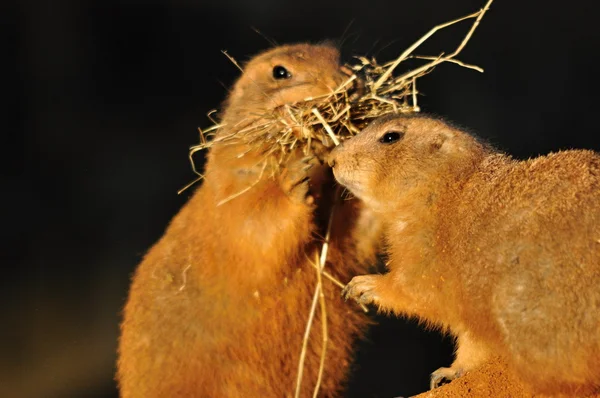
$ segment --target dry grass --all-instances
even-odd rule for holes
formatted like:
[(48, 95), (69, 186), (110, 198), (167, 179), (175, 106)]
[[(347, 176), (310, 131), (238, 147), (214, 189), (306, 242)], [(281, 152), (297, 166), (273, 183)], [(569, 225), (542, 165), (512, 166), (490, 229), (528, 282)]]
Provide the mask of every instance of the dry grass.
[[(236, 140), (268, 148), (265, 153), (265, 158), (282, 164), (296, 147), (302, 146), (307, 155), (310, 151), (311, 141), (316, 140), (329, 148), (355, 135), (374, 119), (389, 113), (400, 113), (419, 112), (416, 83), (418, 79), (432, 72), (437, 65), (448, 62), (482, 72), (482, 68), (464, 63), (456, 59), (467, 43), (493, 0), (489, 0), (483, 9), (461, 18), (436, 26), (406, 50), (396, 59), (380, 66), (374, 58), (355, 57), (355, 62), (347, 67), (355, 72), (332, 93), (314, 98), (309, 98), (297, 103), (284, 105), (267, 114), (257, 116), (262, 122), (256, 123), (226, 135), (213, 136), (221, 126), (211, 116), (214, 111), (209, 114), (209, 118), (215, 124), (204, 130), (199, 129), (201, 142), (190, 149), (190, 159), (194, 172), (199, 176), (198, 180), (204, 176), (196, 170), (192, 157), (195, 152), (210, 148), (215, 142)], [(414, 51), (437, 31), (468, 19), (476, 19), (458, 47), (448, 55), (443, 53), (436, 56), (425, 56), (413, 55)], [(396, 76), (394, 74), (402, 63), (411, 58), (427, 61), (421, 66)]]
[[(213, 124), (209, 129), (200, 130), (200, 143), (190, 148), (189, 155), (192, 167), (198, 178), (179, 192), (184, 190), (204, 177), (196, 169), (192, 156), (197, 152), (209, 148), (216, 142), (234, 140), (266, 147), (264, 171), (268, 162), (284, 163), (292, 151), (301, 146), (308, 155), (313, 139), (330, 148), (355, 135), (375, 118), (391, 113), (402, 113), (419, 112), (416, 83), (418, 79), (432, 72), (435, 67), (446, 62), (483, 72), (481, 68), (461, 62), (457, 57), (470, 39), (493, 0), (488, 0), (483, 9), (463, 17), (434, 27), (394, 60), (381, 65), (373, 58), (355, 57), (355, 63), (346, 66), (354, 73), (332, 93), (292, 104), (287, 104), (268, 114), (257, 115), (257, 120), (263, 120), (227, 135), (214, 136), (221, 126), (211, 116), (213, 112), (208, 115)], [(327, 338), (326, 308), (322, 289), (322, 275), (339, 286), (344, 286), (324, 270), (331, 226), (329, 226), (320, 256), (317, 252), (314, 267), (319, 275), (308, 317), (298, 368), (298, 375), (294, 397), (300, 397), (306, 349), (318, 301), (322, 312), (323, 344), (318, 380), (313, 391), (313, 396), (317, 397), (324, 367)], [(442, 53), (437, 56), (421, 56), (413, 54), (416, 49), (439, 30), (468, 19), (475, 20), (457, 48), (449, 54)], [(401, 63), (411, 58), (427, 61), (417, 68), (395, 75)], [(229, 201), (251, 189), (255, 183), (242, 191), (223, 200), (219, 204)], [(241, 71), (242, 69), (232, 58), (228, 56)], [(331, 220), (335, 210), (335, 205), (330, 215)], [(264, 177), (262, 171), (258, 180)], [(279, 170), (275, 167), (268, 169)]]

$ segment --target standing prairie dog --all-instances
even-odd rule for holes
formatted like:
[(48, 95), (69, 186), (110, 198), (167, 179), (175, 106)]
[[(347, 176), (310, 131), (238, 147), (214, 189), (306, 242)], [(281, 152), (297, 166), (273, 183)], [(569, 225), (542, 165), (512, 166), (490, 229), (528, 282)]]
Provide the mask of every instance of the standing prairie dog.
[(374, 303), (381, 311), (412, 316), (456, 334), (458, 344), (456, 358), (451, 367), (439, 369), (432, 374), (432, 388), (442, 380), (456, 378), (495, 356), (501, 356), (534, 392), (584, 395), (599, 389), (600, 379), (600, 155), (588, 150), (564, 151), (524, 161), (516, 161), (483, 145), (469, 135), (439, 120), (422, 116), (395, 116), (379, 119), (332, 152), (329, 159), (336, 179), (377, 213), (386, 216), (384, 234), (389, 253), (389, 274), (356, 276), (347, 286), (344, 293), (362, 303)]
[[(286, 161), (279, 172), (277, 162), (266, 162), (264, 150), (269, 132), (251, 144), (233, 133), (257, 123), (280, 106), (331, 92), (348, 77), (340, 67), (338, 50), (329, 46), (301, 44), (277, 47), (258, 55), (248, 62), (226, 101), (220, 128), (209, 153), (203, 183), (172, 221), (162, 238), (146, 255), (134, 275), (121, 327), (117, 376), (122, 397), (286, 397), (294, 394), (303, 337), (317, 280), (315, 268), (311, 265), (322, 245), (322, 239), (334, 192), (331, 170), (299, 150)], [(365, 271), (375, 257), (378, 228), (360, 201), (345, 201), (335, 212), (326, 271), (343, 282)], [(366, 326), (368, 319), (357, 306), (349, 306), (339, 297), (339, 288), (324, 278), (323, 287), (327, 308), (328, 339), (325, 364), (319, 396), (332, 397), (341, 394), (348, 371), (354, 342)], [(317, 382), (322, 343), (321, 314), (317, 312), (307, 350), (301, 396), (311, 396)]]

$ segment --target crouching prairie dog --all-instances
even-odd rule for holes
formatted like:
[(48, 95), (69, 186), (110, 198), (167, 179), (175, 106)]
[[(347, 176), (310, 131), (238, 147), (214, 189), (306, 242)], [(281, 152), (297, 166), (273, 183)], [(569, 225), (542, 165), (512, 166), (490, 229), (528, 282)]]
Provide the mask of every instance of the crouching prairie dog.
[[(340, 67), (338, 50), (327, 45), (300, 44), (275, 48), (260, 54), (248, 62), (226, 101), (220, 128), (209, 153), (203, 183), (172, 221), (163, 236), (145, 256), (134, 275), (121, 326), (117, 378), (122, 397), (286, 397), (294, 394), (303, 337), (317, 280), (315, 269), (311, 264), (321, 247), (333, 200), (334, 182), (330, 168), (299, 150), (280, 166), (266, 157), (265, 148), (273, 132), (267, 132), (252, 143), (231, 134), (261, 121), (261, 117), (282, 105), (331, 92), (347, 77)], [(375, 256), (377, 237), (376, 223), (357, 200), (341, 203), (334, 216), (326, 271), (341, 281), (347, 282), (355, 275), (365, 273)], [(368, 319), (356, 305), (350, 306), (341, 299), (339, 287), (324, 278), (323, 287), (327, 309), (328, 342), (320, 396), (339, 396), (347, 376), (354, 341), (363, 331)], [(322, 343), (321, 314), (317, 311), (306, 355), (301, 396), (311, 396), (317, 382)]]
[(456, 378), (495, 356), (502, 357), (534, 392), (584, 395), (598, 389), (600, 379), (600, 155), (588, 150), (568, 150), (524, 161), (517, 161), (479, 142), (470, 135), (439, 120), (423, 116), (395, 116), (379, 119), (332, 152), (329, 159), (336, 179), (386, 220), (384, 231), (389, 257), (388, 274), (356, 276), (345, 288), (344, 294), (361, 302), (375, 304), (381, 311), (417, 317), (428, 324), (450, 331), (457, 336), (456, 359), (450, 368), (442, 368), (432, 373), (432, 388), (442, 380)]

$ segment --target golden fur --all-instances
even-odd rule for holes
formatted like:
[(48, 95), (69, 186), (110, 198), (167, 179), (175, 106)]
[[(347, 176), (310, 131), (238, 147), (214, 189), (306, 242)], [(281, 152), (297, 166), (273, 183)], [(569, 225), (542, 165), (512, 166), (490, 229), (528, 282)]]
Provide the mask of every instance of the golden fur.
[[(170, 224), (164, 235), (148, 253), (136, 270), (125, 310), (120, 341), (117, 377), (122, 397), (281, 397), (293, 395), (303, 336), (316, 283), (315, 269), (309, 263), (320, 249), (333, 197), (333, 178), (330, 170), (313, 159), (304, 159), (300, 152), (283, 166), (283, 171), (270, 178), (271, 170), (260, 169), (261, 148), (250, 149), (238, 140), (215, 142), (208, 156), (204, 182)], [(228, 98), (217, 139), (258, 121), (262, 115), (283, 104), (330, 92), (345, 78), (340, 69), (337, 50), (329, 46), (300, 44), (273, 48), (249, 61)], [(344, 282), (367, 269), (367, 265), (374, 260), (378, 229), (359, 201), (345, 201), (335, 214), (326, 270)], [(325, 278), (324, 288), (327, 304), (329, 339), (321, 396), (338, 396), (343, 388), (350, 364), (353, 343), (366, 326), (367, 318), (357, 306), (344, 303), (337, 287)], [(321, 349), (321, 317), (317, 311), (306, 359), (302, 396), (311, 396), (316, 381)], [(272, 71), (275, 65), (283, 65), (292, 73), (292, 79), (273, 80)], [(219, 206), (220, 201), (254, 184), (262, 173), (264, 178), (245, 193)]]
[[(483, 145), (469, 135), (439, 120), (422, 116), (382, 118), (329, 154), (335, 177), (375, 211), (386, 216), (385, 234), (389, 255), (389, 274), (356, 276), (346, 288), (345, 294), (364, 303), (373, 302), (383, 311), (413, 316), (457, 335), (457, 356), (451, 368), (442, 368), (432, 374), (433, 387), (443, 378), (453, 379), (483, 363), (493, 355), (502, 356), (534, 392), (587, 394), (598, 388), (600, 379), (600, 155), (588, 150), (564, 151), (519, 162)], [(392, 136), (395, 131), (402, 138), (390, 143), (381, 143)]]

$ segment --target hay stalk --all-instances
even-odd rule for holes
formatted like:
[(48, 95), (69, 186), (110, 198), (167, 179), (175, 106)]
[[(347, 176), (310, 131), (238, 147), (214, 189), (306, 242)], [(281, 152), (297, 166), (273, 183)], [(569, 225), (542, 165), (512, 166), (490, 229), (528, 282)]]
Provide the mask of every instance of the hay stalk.
[(322, 280), (321, 276), (324, 265), (324, 260), (321, 260), (320, 270), (318, 270), (317, 275), (318, 280), (317, 284), (319, 293), (319, 298), (321, 313), (322, 335), (322, 349), (319, 366), (318, 375), (317, 381), (313, 393), (313, 398), (317, 398), (318, 394), (322, 380), (324, 369), (326, 354), (328, 339), (327, 316), (325, 297), (323, 293), (323, 289)]
[[(298, 375), (296, 384), (295, 397), (298, 398), (300, 395), (305, 357), (313, 321), (316, 310), (317, 299), (321, 296), (321, 319), (323, 330), (323, 343), (318, 380), (314, 392), (314, 397), (318, 392), (322, 378), (327, 342), (328, 338), (327, 333), (326, 312), (322, 287), (322, 280), (321, 275), (324, 269), (327, 257), (334, 215), (337, 207), (337, 200), (329, 216), (327, 228), (324, 240), (319, 257), (318, 251), (315, 253), (316, 259), (317, 282), (305, 332), (298, 367)], [(336, 191), (336, 200), (339, 195), (339, 187)]]

